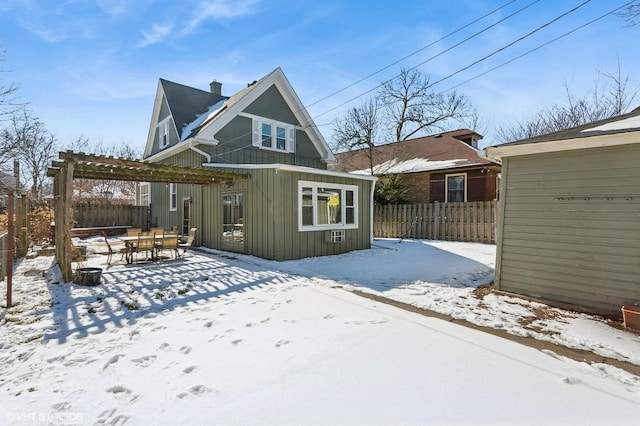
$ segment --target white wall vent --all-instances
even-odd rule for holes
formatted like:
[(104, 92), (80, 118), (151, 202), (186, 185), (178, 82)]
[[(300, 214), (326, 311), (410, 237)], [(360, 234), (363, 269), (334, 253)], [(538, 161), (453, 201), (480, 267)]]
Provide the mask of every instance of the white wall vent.
[(343, 230), (331, 230), (333, 231), (328, 231), (327, 236), (327, 242), (332, 243), (344, 242), (345, 240), (345, 231)]

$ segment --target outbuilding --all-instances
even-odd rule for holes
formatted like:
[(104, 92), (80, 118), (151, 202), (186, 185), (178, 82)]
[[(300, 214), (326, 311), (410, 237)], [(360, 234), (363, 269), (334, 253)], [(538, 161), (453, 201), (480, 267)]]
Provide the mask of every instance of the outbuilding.
[(486, 148), (485, 152), (488, 158), (502, 163), (497, 241), (495, 290), (519, 294), (571, 306), (582, 311), (608, 313), (619, 312), (622, 305), (640, 304), (640, 107), (631, 113), (546, 135)]

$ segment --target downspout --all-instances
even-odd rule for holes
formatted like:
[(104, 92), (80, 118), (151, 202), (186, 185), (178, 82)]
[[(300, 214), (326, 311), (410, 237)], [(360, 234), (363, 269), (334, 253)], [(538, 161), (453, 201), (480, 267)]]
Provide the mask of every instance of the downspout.
[[(205, 157), (206, 159), (206, 163), (211, 163), (211, 155), (200, 149), (195, 147), (194, 142), (198, 142), (198, 140), (194, 138), (193, 138), (189, 140), (188, 147), (195, 152)], [(205, 141), (201, 141), (199, 142), (203, 142)]]

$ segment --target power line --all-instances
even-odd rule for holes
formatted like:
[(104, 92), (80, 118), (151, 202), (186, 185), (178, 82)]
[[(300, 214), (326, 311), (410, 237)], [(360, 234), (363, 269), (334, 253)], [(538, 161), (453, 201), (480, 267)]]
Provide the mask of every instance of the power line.
[[(630, 1), (612, 10), (611, 11), (581, 25), (547, 42), (491, 69), (461, 83), (441, 92), (442, 93), (449, 91), (464, 84), (487, 74), (533, 52), (538, 50), (552, 43), (594, 23), (610, 15), (634, 2)], [(558, 20), (582, 7), (591, 1), (588, 0), (583, 3), (548, 22), (516, 40), (486, 56), (430, 85), (430, 87), (455, 75), (492, 56), (526, 38), (545, 27), (550, 25)], [(248, 133), (234, 138), (218, 146), (222, 146), (248, 135), (252, 133)], [(359, 97), (376, 89), (382, 86), (382, 84), (358, 96)], [(251, 146), (251, 145), (238, 148), (230, 152), (245, 149)], [(339, 107), (358, 98), (356, 97), (338, 106)], [(315, 117), (316, 118), (329, 112), (337, 108), (334, 108)], [(415, 66), (410, 69), (415, 69), (429, 60)]]
[(631, 1), (615, 9), (569, 31), (524, 53), (517, 56), (501, 64), (486, 71), (447, 89), (442, 92), (443, 93), (454, 89), (487, 74), (530, 54), (571, 34), (606, 17), (617, 12), (617, 11), (626, 7), (635, 1)]
[[(458, 74), (487, 59), (525, 39), (572, 13), (584, 6), (592, 0), (586, 0), (581, 4), (555, 18), (514, 41), (491, 53), (458, 70), (427, 86), (429, 88)], [(420, 66), (421, 64), (417, 65)]]
[(488, 17), (504, 8), (517, 0), (512, 0), (484, 15), (462, 26), (454, 31), (403, 57), (376, 71), (336, 91), (331, 93), (316, 101), (308, 105), (307, 108), (317, 104), (346, 90), (395, 65), (440, 42), (451, 36)]
[[(429, 58), (428, 59), (409, 69), (410, 70), (414, 69), (432, 60), (437, 58), (461, 45), (485, 32), (501, 23), (522, 12), (541, 0), (536, 0), (502, 19), (490, 25), (466, 38), (450, 47)], [(394, 76), (393, 78), (389, 79), (358, 95), (326, 111), (316, 116), (316, 118), (326, 114), (347, 104), (358, 98), (363, 96), (379, 88), (398, 77), (399, 76)]]

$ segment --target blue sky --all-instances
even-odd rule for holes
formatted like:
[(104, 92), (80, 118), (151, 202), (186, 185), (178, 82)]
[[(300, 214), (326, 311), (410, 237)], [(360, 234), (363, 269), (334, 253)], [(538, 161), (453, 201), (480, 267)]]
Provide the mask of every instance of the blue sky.
[[(81, 135), (106, 145), (126, 143), (142, 150), (146, 141), (158, 79), (163, 78), (208, 91), (211, 80), (223, 82), (223, 93), (229, 96), (277, 67), (281, 67), (328, 141), (331, 137), (330, 124), (345, 108), (359, 105), (361, 99), (341, 105), (397, 74), (401, 67), (417, 67), (436, 81), (464, 68), (584, 2), (580, 0), (515, 0), (498, 12), (473, 25), (467, 25), (510, 0), (391, 1), (303, 0), (133, 0), (14, 0), (0, 3), (0, 46), (5, 52), (5, 61), (0, 64), (2, 83), (16, 82), (20, 87), (18, 96), (55, 133), (63, 146)], [(628, 72), (636, 85), (640, 80), (639, 27), (628, 27), (618, 18), (610, 15), (558, 41), (458, 87), (477, 108), (485, 124), (486, 144), (491, 142), (493, 129), (525, 118), (543, 106), (562, 101), (565, 81), (579, 94), (592, 88), (599, 72), (614, 72), (619, 60), (624, 73)], [(623, 5), (625, 1), (593, 0), (566, 17), (509, 48), (433, 87), (437, 92), (447, 90)], [(421, 49), (460, 27), (464, 29), (322, 102), (315, 102)], [(432, 60), (442, 51), (529, 4), (525, 10)]]

